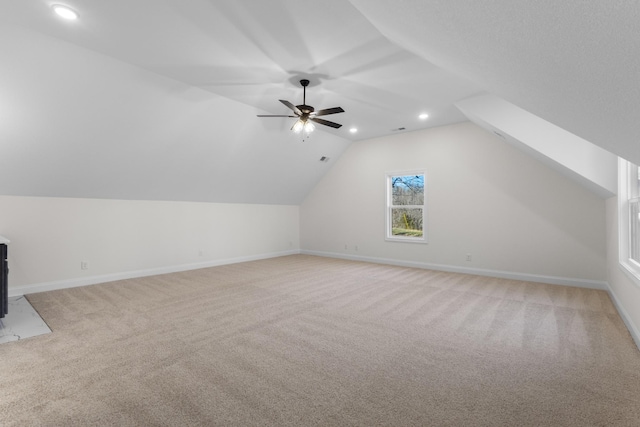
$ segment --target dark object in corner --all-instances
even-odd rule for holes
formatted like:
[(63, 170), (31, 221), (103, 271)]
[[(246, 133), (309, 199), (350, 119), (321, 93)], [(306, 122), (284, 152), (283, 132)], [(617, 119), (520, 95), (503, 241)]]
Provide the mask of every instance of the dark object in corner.
[(0, 318), (4, 318), (8, 311), (8, 272), (7, 249), (7, 244), (0, 244)]

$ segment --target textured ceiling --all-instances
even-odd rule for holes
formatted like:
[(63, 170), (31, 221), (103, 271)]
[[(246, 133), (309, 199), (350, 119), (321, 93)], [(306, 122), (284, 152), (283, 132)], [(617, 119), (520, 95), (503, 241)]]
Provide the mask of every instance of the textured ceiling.
[[(484, 92), (491, 92), (606, 149), (640, 163), (640, 153), (636, 139), (640, 130), (639, 43), (635, 30), (640, 8), (633, 2), (604, 3), (576, 1), (557, 2), (430, 0), (330, 0), (320, 3), (308, 1), (190, 0), (73, 0), (64, 2), (81, 13), (78, 22), (63, 22), (52, 15), (48, 0), (12, 0), (3, 2), (0, 31), (0, 194), (48, 196), (298, 204), (352, 140), (392, 134), (400, 126), (408, 131), (466, 120), (453, 104), (462, 99)], [(288, 114), (278, 98), (301, 104), (303, 94), (297, 82), (303, 77), (311, 80), (306, 102), (318, 108), (342, 106), (347, 112), (326, 118), (345, 125), (338, 130), (323, 127), (304, 143), (289, 131), (293, 119), (257, 118), (256, 114)], [(423, 110), (431, 115), (427, 122), (416, 119)], [(318, 162), (321, 155), (330, 157), (330, 163)], [(353, 126), (359, 127), (356, 135), (347, 131)]]

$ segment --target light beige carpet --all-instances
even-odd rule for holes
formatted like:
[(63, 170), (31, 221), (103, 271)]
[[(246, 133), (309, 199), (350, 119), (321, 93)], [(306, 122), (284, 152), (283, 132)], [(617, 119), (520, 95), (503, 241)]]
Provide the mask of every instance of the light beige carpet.
[(347, 261), (300, 255), (30, 295), (28, 299), (53, 330), (52, 334), (0, 345), (0, 425), (229, 426), (634, 426), (640, 425), (640, 355), (606, 292)]

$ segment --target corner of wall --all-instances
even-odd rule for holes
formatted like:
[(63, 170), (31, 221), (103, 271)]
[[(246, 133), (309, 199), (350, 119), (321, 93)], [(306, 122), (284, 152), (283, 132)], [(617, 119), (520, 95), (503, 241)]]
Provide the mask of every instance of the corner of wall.
[(626, 310), (608, 283), (607, 284), (607, 290), (610, 297), (615, 307), (623, 321), (632, 338), (639, 350), (640, 350), (640, 330), (633, 322), (631, 318)]

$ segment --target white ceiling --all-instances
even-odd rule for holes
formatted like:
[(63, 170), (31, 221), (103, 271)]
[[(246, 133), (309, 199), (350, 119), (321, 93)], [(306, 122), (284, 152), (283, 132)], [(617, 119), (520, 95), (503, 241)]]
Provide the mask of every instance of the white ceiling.
[[(299, 204), (351, 141), (391, 134), (400, 126), (409, 131), (467, 120), (453, 103), (488, 91), (615, 153), (640, 163), (638, 144), (640, 101), (639, 90), (640, 39), (635, 35), (640, 9), (634, 1), (607, 3), (567, 0), (562, 2), (507, 0), (485, 2), (454, 0), (329, 0), (319, 3), (306, 0), (75, 0), (63, 1), (81, 14), (78, 22), (63, 22), (52, 14), (50, 0), (14, 0), (3, 2), (0, 28), (0, 194), (250, 203)], [(293, 119), (257, 118), (255, 114), (288, 114), (278, 98), (301, 104), (300, 78), (311, 79), (306, 101), (317, 109), (342, 106), (347, 112), (325, 118), (345, 125), (339, 130), (322, 127), (305, 143), (289, 131)], [(431, 114), (427, 121), (417, 120), (420, 111)], [(330, 157), (330, 163), (318, 162), (321, 155)], [(354, 125), (360, 130), (354, 135), (347, 130)]]
[(640, 21), (640, 3), (634, 0), (595, 1), (573, 0), (501, 0), (483, 1), (461, 0), (351, 0), (361, 13), (392, 41), (443, 68), (466, 78), (488, 91), (584, 139), (640, 165), (640, 38), (638, 30)]

